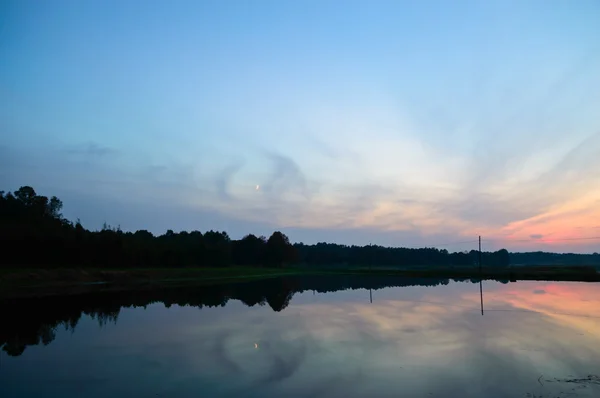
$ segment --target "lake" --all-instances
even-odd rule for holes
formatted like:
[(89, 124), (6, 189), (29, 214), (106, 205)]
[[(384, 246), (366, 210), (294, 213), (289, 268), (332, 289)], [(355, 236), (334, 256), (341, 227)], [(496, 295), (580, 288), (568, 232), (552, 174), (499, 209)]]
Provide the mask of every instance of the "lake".
[(447, 397), (600, 397), (600, 284), (551, 282), (463, 281), (354, 276), (305, 276), (205, 287), (185, 287), (123, 293), (96, 292), (74, 297), (18, 300), (0, 303), (2, 322), (0, 326), (0, 396), (4, 398), (21, 397)]

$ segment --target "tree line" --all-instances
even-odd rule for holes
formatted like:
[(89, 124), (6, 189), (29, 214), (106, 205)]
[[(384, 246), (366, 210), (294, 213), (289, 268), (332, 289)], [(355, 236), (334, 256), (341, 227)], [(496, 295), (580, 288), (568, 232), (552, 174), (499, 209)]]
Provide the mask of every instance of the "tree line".
[[(294, 245), (298, 252), (299, 263), (323, 266), (360, 266), (371, 265), (392, 267), (397, 266), (474, 266), (479, 264), (479, 252), (475, 250), (460, 252), (450, 252), (446, 249), (430, 248), (419, 248), (385, 247), (376, 245), (358, 246), (351, 246), (321, 242), (314, 245), (306, 245), (300, 242)], [(510, 261), (508, 250), (502, 249), (495, 252), (481, 252), (481, 263), (487, 267), (508, 266)]]
[(596, 252), (588, 254), (572, 253), (557, 253), (538, 251), (536, 252), (524, 252), (520, 253), (516, 252), (510, 254), (511, 258), (511, 264), (518, 265), (565, 265), (600, 266), (600, 254)]
[[(214, 231), (175, 232), (168, 230), (165, 234), (157, 236), (146, 230), (128, 232), (106, 225), (100, 230), (92, 231), (83, 227), (79, 220), (73, 222), (64, 218), (61, 213), (63, 202), (58, 198), (38, 195), (32, 187), (24, 186), (11, 193), (0, 192), (0, 237), (5, 247), (0, 258), (0, 267), (113, 267), (118, 268), (151, 267), (224, 267), (233, 265), (257, 267), (281, 267), (291, 264), (314, 266), (470, 266), (478, 265), (478, 251), (450, 252), (444, 249), (385, 247), (375, 245), (353, 246), (324, 243), (309, 245), (301, 243), (291, 244), (287, 236), (276, 230), (269, 238), (250, 234), (238, 240), (232, 240), (226, 232)], [(509, 266), (509, 252), (504, 249), (494, 252), (482, 253), (483, 266)]]
[(280, 267), (297, 261), (297, 252), (285, 234), (276, 231), (268, 238), (250, 234), (239, 240), (232, 240), (226, 232), (210, 231), (175, 232), (168, 230), (164, 235), (156, 236), (145, 230), (139, 230), (133, 233), (105, 225), (98, 231), (91, 231), (83, 227), (79, 221), (71, 222), (61, 215), (62, 201), (54, 196), (50, 198), (38, 195), (32, 187), (25, 186), (12, 193), (0, 192), (0, 237), (5, 247), (0, 258), (0, 265), (7, 267), (21, 266), (52, 267), (74, 266), (79, 267), (164, 267), (203, 266), (220, 267), (232, 265)]

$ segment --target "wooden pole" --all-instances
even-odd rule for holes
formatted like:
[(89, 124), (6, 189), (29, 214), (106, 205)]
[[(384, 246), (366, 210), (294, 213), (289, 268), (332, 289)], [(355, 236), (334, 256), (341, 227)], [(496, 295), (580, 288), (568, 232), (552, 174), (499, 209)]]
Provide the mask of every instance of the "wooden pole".
[(483, 304), (482, 282), (482, 261), (481, 242), (481, 236), (479, 236), (479, 260), (480, 280), (480, 292), (481, 308), (481, 312), (482, 316), (484, 315)]
[(481, 243), (481, 236), (479, 236), (479, 268), (481, 272), (482, 266), (482, 260)]

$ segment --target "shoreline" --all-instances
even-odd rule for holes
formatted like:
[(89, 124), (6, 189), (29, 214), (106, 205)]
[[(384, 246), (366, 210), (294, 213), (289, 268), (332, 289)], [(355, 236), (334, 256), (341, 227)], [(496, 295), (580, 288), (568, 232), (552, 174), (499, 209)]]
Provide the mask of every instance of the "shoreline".
[(339, 276), (350, 275), (404, 277), (409, 278), (430, 278), (486, 280), (500, 280), (510, 282), (523, 280), (585, 282), (600, 282), (600, 274), (593, 267), (577, 266), (517, 266), (502, 268), (485, 268), (481, 269), (469, 267), (443, 268), (388, 269), (350, 268), (339, 269), (289, 268), (253, 268), (249, 267), (152, 269), (25, 269), (0, 270), (0, 300), (9, 300), (25, 298), (74, 295), (98, 291), (116, 292), (121, 291), (149, 290), (167, 287), (188, 286), (203, 286), (224, 283), (236, 283), (271, 278), (307, 275), (316, 276), (322, 275)]

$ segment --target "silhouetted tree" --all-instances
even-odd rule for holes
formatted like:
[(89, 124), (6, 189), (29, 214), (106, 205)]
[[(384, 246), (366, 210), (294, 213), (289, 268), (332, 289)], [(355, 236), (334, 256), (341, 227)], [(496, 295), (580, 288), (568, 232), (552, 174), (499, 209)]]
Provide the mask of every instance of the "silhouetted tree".
[(288, 263), (294, 262), (296, 258), (296, 249), (291, 245), (287, 236), (279, 231), (275, 231), (268, 239), (266, 245), (266, 261), (269, 266), (274, 267), (281, 267)]
[(261, 266), (265, 264), (265, 260), (267, 245), (267, 243), (264, 237), (257, 237), (252, 234), (248, 234), (240, 240), (233, 242), (233, 260), (235, 264), (250, 266)]

